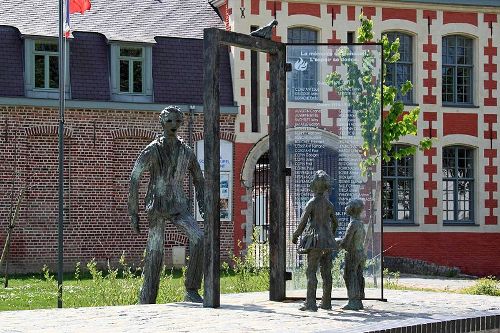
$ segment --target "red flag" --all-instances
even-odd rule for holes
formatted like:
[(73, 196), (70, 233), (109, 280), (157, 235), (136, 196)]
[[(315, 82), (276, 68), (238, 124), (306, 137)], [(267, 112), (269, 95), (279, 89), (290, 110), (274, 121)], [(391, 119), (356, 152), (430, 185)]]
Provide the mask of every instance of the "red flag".
[(82, 14), (84, 14), (85, 11), (90, 10), (91, 6), (91, 4), (90, 0), (70, 0), (69, 3), (69, 13), (72, 14), (78, 12)]

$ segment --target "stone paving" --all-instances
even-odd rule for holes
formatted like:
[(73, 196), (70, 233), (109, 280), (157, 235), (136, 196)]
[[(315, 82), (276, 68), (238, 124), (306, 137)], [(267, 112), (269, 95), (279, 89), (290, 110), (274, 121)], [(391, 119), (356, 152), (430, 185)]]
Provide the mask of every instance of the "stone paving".
[(442, 290), (459, 290), (473, 285), (476, 283), (476, 279), (471, 277), (465, 278), (451, 278), (445, 277), (427, 276), (408, 274), (402, 274), (397, 284), (414, 288), (428, 288)]
[(268, 293), (254, 293), (221, 295), (221, 309), (204, 308), (199, 304), (181, 303), (90, 308), (13, 311), (0, 312), (0, 332), (135, 332), (346, 332), (363, 332), (461, 318), (489, 315), (500, 315), (500, 297), (427, 292), (385, 290), (387, 302), (375, 301), (364, 301), (365, 310), (357, 312), (353, 311), (344, 311), (339, 308), (344, 302), (334, 301), (332, 311), (319, 310), (315, 313), (298, 311), (301, 302), (268, 302)]

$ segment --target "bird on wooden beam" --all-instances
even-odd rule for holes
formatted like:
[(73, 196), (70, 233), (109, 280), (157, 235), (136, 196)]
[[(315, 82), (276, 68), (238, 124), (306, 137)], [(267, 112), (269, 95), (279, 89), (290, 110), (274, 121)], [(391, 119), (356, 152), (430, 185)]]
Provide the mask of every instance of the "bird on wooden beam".
[(268, 24), (267, 25), (256, 30), (250, 33), (251, 36), (263, 38), (267, 39), (271, 39), (272, 35), (272, 28), (278, 24), (278, 20), (274, 20)]

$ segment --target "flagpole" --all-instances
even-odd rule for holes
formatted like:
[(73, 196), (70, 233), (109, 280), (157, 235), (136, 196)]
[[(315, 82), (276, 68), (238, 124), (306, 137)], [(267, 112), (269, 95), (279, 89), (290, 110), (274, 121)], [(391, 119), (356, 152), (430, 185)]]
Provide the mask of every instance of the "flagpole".
[(58, 205), (59, 210), (58, 217), (58, 303), (58, 308), (62, 308), (63, 305), (62, 300), (63, 268), (63, 241), (64, 201), (64, 121), (65, 99), (65, 47), (64, 24), (64, 0), (59, 0), (59, 128), (58, 132), (59, 152), (59, 201)]

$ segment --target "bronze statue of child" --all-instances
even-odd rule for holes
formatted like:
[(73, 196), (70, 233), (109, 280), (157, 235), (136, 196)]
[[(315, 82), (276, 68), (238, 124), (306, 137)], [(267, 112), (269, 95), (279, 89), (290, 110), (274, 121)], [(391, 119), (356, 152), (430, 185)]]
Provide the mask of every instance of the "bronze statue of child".
[(348, 204), (345, 209), (346, 214), (351, 218), (345, 234), (343, 238), (337, 239), (339, 247), (346, 250), (345, 261), (344, 275), (343, 275), (347, 289), (349, 302), (343, 306), (343, 309), (354, 310), (358, 310), (363, 309), (362, 300), (365, 296), (364, 290), (365, 284), (363, 273), (366, 257), (364, 249), (365, 232), (364, 225), (360, 218), (360, 216), (364, 208), (364, 202), (360, 199), (353, 199)]
[(331, 300), (332, 278), (331, 272), (332, 266), (332, 252), (337, 249), (337, 244), (334, 237), (338, 224), (333, 204), (328, 200), (328, 194), (331, 189), (330, 178), (326, 172), (322, 170), (317, 170), (310, 185), (310, 190), (314, 193), (314, 197), (307, 203), (299, 225), (293, 236), (292, 242), (296, 244), (300, 235), (303, 234), (299, 247), (299, 251), (303, 253), (307, 253), (307, 268), (306, 272), (307, 280), (307, 293), (305, 305), (299, 310), (308, 311), (317, 311), (316, 299), (317, 281), (316, 273), (319, 265), (323, 282), (323, 290), (322, 301), (320, 307), (327, 310), (331, 309)]

